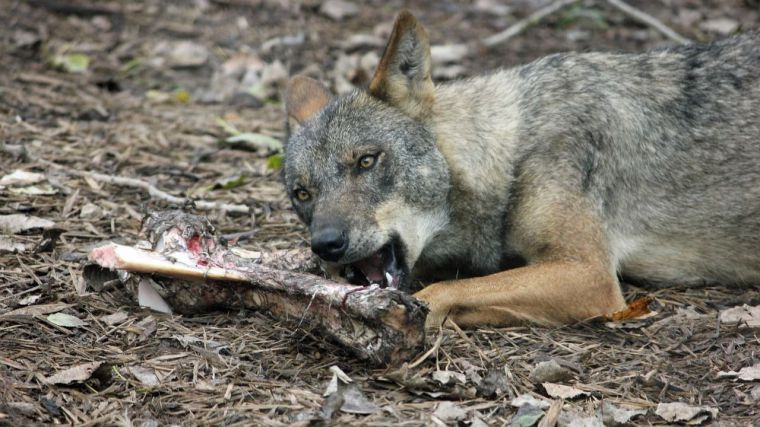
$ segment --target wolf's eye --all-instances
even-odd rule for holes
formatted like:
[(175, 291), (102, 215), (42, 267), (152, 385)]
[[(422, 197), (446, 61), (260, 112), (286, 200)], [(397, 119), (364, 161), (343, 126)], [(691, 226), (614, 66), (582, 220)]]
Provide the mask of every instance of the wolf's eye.
[(311, 197), (310, 193), (307, 191), (303, 189), (296, 189), (294, 193), (296, 199), (302, 202), (304, 202), (308, 201)]
[(376, 161), (376, 155), (364, 155), (359, 159), (358, 164), (359, 168), (364, 169), (369, 169), (373, 167), (375, 165)]

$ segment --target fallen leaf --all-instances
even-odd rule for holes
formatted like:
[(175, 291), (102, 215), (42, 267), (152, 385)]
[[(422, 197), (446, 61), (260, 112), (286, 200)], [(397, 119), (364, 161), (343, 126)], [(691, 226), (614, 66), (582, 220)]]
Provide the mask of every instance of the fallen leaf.
[(88, 69), (90, 62), (90, 58), (86, 54), (78, 53), (73, 53), (69, 54), (62, 54), (54, 55), (51, 59), (52, 65), (70, 73), (84, 73)]
[(267, 169), (272, 170), (279, 170), (282, 168), (284, 157), (282, 153), (276, 153), (267, 157), (266, 162)]
[(37, 295), (30, 295), (19, 300), (18, 303), (19, 305), (26, 306), (33, 304), (38, 301), (41, 297), (43, 295), (39, 294), (35, 294)]
[(87, 325), (87, 323), (75, 316), (63, 313), (55, 313), (47, 316), (47, 320), (52, 323), (58, 326), (74, 328), (75, 327), (82, 327)]
[(573, 399), (581, 397), (587, 397), (591, 394), (576, 388), (564, 385), (547, 382), (541, 384), (546, 391), (549, 396), (556, 399)]
[(49, 229), (55, 227), (55, 223), (47, 219), (21, 214), (11, 214), (9, 215), (0, 215), (0, 232), (7, 234), (18, 234), (18, 233)]
[(469, 51), (468, 45), (462, 44), (450, 44), (448, 45), (436, 45), (431, 47), (431, 59), (432, 63), (437, 65), (461, 62), (467, 55)]
[(572, 410), (566, 410), (561, 413), (557, 421), (557, 427), (604, 427), (604, 424), (599, 416), (593, 415), (589, 416)]
[(356, 384), (347, 384), (343, 392), (343, 403), (340, 409), (341, 411), (346, 413), (368, 415), (377, 412), (380, 408), (375, 403), (371, 401), (364, 395)]
[(80, 364), (56, 373), (49, 377), (43, 379), (46, 384), (69, 384), (73, 382), (80, 382), (85, 381), (91, 377), (92, 373), (102, 365), (102, 362), (89, 362), (91, 363)]
[(758, 385), (753, 388), (750, 393), (751, 398), (756, 401), (760, 401), (760, 385)]
[(539, 399), (529, 394), (523, 394), (513, 399), (510, 403), (511, 406), (518, 408), (526, 404), (532, 406), (536, 407), (540, 409), (547, 409), (551, 406), (551, 402), (543, 399)]
[(720, 322), (726, 324), (738, 324), (741, 329), (741, 327), (756, 328), (760, 328), (760, 306), (750, 306), (745, 304), (743, 305), (727, 309), (720, 312)]
[(122, 311), (117, 311), (117, 312), (107, 315), (101, 317), (100, 320), (109, 325), (113, 325), (122, 323), (128, 319), (128, 314)]
[(156, 47), (155, 52), (166, 57), (169, 66), (173, 68), (191, 68), (201, 66), (207, 62), (210, 54), (206, 47), (195, 42), (184, 40), (167, 43), (161, 43)]
[(9, 237), (0, 235), (0, 253), (4, 252), (17, 253), (21, 253), (25, 251), (27, 246), (22, 243), (14, 241)]
[(630, 302), (625, 309), (615, 312), (610, 316), (610, 320), (617, 321), (639, 319), (651, 316), (652, 311), (649, 307), (653, 300), (648, 297), (643, 297)]
[(668, 422), (684, 422), (688, 424), (695, 425), (700, 424), (710, 419), (714, 419), (718, 414), (718, 409), (706, 406), (693, 406), (680, 402), (675, 402), (671, 403), (662, 403), (658, 404), (655, 413)]
[(103, 216), (103, 210), (98, 206), (92, 203), (87, 203), (81, 207), (79, 217), (83, 219), (97, 219)]
[(343, 0), (328, 0), (323, 2), (320, 8), (320, 13), (336, 21), (338, 21), (350, 16), (353, 16), (359, 13), (359, 8), (356, 4)]
[(472, 7), (477, 11), (487, 13), (497, 16), (502, 16), (506, 15), (510, 13), (512, 9), (510, 6), (506, 5), (499, 1), (495, 0), (476, 0)]
[(361, 414), (365, 415), (377, 412), (380, 408), (366, 397), (359, 388), (348, 375), (337, 366), (334, 365), (329, 368), (333, 375), (323, 395), (327, 399), (323, 402), (322, 411), (324, 416), (329, 419), (338, 408), (343, 412), (354, 414)]
[(711, 32), (717, 33), (725, 36), (734, 33), (739, 28), (740, 24), (739, 22), (733, 19), (729, 18), (718, 18), (714, 19), (711, 19), (704, 21), (699, 25), (701, 29)]
[(760, 362), (752, 366), (742, 368), (738, 372), (734, 371), (727, 371), (729, 372), (721, 371), (717, 374), (719, 378), (728, 377), (734, 377), (744, 381), (753, 381), (760, 380)]
[[(518, 410), (511, 419), (510, 426), (523, 427), (530, 427), (538, 423), (541, 418), (545, 416), (545, 412), (542, 408), (526, 403), (518, 407)], [(546, 406), (548, 409), (549, 405)]]
[(555, 382), (569, 381), (573, 377), (572, 372), (568, 369), (561, 366), (559, 364), (556, 360), (552, 359), (551, 360), (538, 363), (529, 375), (529, 379), (534, 383)]
[(433, 415), (445, 422), (457, 421), (466, 419), (467, 414), (467, 410), (463, 408), (459, 405), (454, 402), (449, 401), (439, 402)]
[(9, 316), (28, 316), (43, 315), (51, 313), (54, 313), (73, 306), (75, 304), (70, 304), (59, 302), (60, 303), (43, 304), (39, 305), (35, 305), (27, 307), (19, 308), (3, 314), (2, 317)]
[(605, 426), (609, 426), (614, 427), (627, 425), (636, 417), (646, 415), (648, 411), (645, 409), (628, 409), (617, 406), (605, 399), (600, 410), (602, 417)]
[(442, 385), (452, 385), (456, 383), (462, 384), (466, 384), (466, 376), (460, 372), (448, 371), (439, 371), (432, 372), (432, 378), (437, 381)]
[(26, 171), (17, 169), (17, 170), (0, 178), (0, 186), (25, 186), (41, 182), (47, 180), (44, 174)]
[(153, 281), (148, 278), (142, 278), (138, 285), (138, 304), (142, 307), (146, 307), (158, 312), (169, 314), (172, 314), (172, 309), (158, 293), (153, 286)]
[(40, 195), (52, 195), (57, 194), (58, 191), (49, 184), (45, 183), (45, 184), (25, 186), (26, 187), (12, 187), (8, 188), (9, 192), (14, 194), (35, 196)]
[(147, 368), (139, 366), (132, 366), (128, 367), (128, 371), (139, 381), (144, 385), (150, 386), (154, 386), (159, 384), (159, 380), (153, 368)]

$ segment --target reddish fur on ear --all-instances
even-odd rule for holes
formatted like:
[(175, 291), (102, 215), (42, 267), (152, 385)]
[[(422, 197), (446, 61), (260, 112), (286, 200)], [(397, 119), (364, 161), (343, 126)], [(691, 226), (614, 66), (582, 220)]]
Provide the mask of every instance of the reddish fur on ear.
[(313, 116), (319, 111), (326, 106), (332, 96), (328, 90), (317, 80), (301, 75), (291, 78), (287, 86), (286, 103), (286, 108), (289, 119), (294, 120), (297, 124), (301, 124)]

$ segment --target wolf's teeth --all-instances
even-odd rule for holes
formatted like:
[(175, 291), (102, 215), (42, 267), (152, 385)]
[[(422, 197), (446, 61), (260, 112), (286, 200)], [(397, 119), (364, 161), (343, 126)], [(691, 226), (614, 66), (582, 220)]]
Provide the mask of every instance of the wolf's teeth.
[(385, 276), (387, 283), (388, 286), (392, 286), (393, 284), (393, 279), (392, 275), (389, 272), (385, 272)]

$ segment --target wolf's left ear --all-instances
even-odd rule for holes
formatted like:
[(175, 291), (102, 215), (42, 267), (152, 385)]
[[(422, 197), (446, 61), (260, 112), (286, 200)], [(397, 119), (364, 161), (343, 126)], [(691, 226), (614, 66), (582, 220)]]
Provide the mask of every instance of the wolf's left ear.
[(425, 30), (412, 14), (407, 11), (402, 11), (396, 19), (393, 30), (380, 62), (368, 90), (370, 95), (398, 108), (413, 118), (423, 120), (431, 114), (434, 98), (434, 89), (431, 77), (431, 65), (429, 39)]
[(287, 86), (286, 101), (286, 108), (288, 116), (288, 126), (291, 131), (302, 124), (313, 116), (328, 104), (332, 96), (328, 90), (321, 83), (314, 79), (302, 75), (298, 75), (290, 79)]

